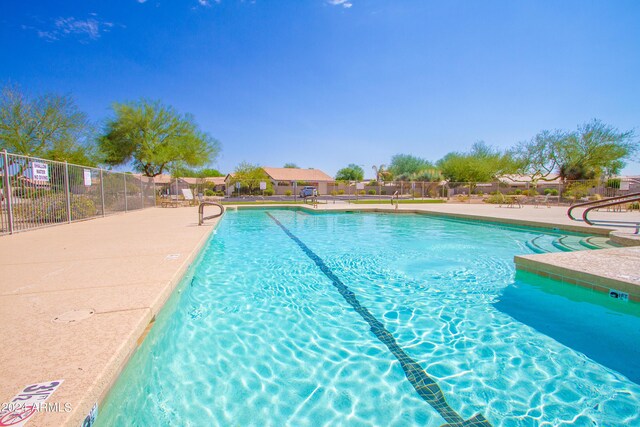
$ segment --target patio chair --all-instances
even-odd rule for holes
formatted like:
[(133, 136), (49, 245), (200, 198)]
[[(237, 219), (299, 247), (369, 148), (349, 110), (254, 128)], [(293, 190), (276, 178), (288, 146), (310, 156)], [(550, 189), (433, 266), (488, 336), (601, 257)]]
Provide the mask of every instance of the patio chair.
[(186, 188), (188, 189), (182, 189), (181, 191), (183, 195), (185, 203), (189, 206), (193, 206), (197, 204), (197, 202), (191, 190), (191, 189)]
[(519, 196), (515, 195), (506, 195), (506, 196), (499, 193), (500, 195), (500, 199), (499, 208), (506, 204), (506, 207), (515, 207), (522, 208), (521, 198)]
[(547, 207), (551, 207), (549, 201), (550, 195), (548, 194), (543, 196), (542, 195), (538, 196), (535, 196), (534, 201), (534, 207), (537, 208), (541, 207), (541, 205), (543, 205)]

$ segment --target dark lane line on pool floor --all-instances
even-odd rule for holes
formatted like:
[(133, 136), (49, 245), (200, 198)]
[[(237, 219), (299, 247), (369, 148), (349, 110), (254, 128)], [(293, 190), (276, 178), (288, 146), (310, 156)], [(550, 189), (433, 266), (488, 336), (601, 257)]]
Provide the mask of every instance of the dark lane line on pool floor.
[(406, 377), (420, 396), (425, 401), (445, 419), (447, 423), (443, 427), (491, 427), (489, 421), (481, 414), (477, 414), (468, 420), (464, 420), (447, 402), (442, 391), (435, 381), (426, 373), (418, 363), (409, 356), (405, 352), (398, 344), (392, 334), (386, 329), (382, 323), (371, 314), (367, 308), (362, 306), (355, 295), (333, 272), (318, 255), (313, 252), (308, 246), (292, 233), (276, 218), (268, 212), (266, 214), (285, 232), (320, 269), (332, 283), (342, 296), (369, 325), (372, 332), (391, 352), (400, 363)]

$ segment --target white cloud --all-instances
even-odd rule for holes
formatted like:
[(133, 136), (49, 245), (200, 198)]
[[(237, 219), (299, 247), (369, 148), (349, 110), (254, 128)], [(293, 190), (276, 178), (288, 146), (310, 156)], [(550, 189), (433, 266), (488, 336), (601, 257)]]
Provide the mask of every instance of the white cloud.
[(95, 19), (91, 18), (84, 20), (79, 20), (73, 17), (67, 18), (59, 18), (55, 20), (55, 28), (63, 34), (68, 35), (74, 34), (79, 35), (85, 35), (94, 40), (100, 37), (100, 22)]
[(91, 17), (84, 19), (80, 19), (73, 17), (60, 17), (53, 19), (51, 24), (44, 28), (39, 28), (23, 25), (22, 28), (26, 30), (34, 30), (39, 37), (48, 41), (55, 41), (65, 37), (76, 37), (82, 42), (86, 42), (92, 40), (96, 40), (100, 37), (102, 33), (111, 31), (115, 24), (112, 22), (102, 21), (97, 18), (97, 14), (91, 13)]
[(336, 6), (341, 6), (345, 8), (350, 8), (354, 5), (348, 0), (327, 0), (327, 3)]
[(142, 3), (141, 4), (146, 2), (148, 0), (137, 0), (138, 3)]

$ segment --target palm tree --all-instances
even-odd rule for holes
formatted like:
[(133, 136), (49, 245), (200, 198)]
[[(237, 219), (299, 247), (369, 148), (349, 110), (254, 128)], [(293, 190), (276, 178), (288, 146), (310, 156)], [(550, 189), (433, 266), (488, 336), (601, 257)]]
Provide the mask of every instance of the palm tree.
[(376, 177), (376, 181), (379, 182), (381, 178), (386, 172), (386, 165), (382, 164), (378, 166), (374, 165), (372, 167), (373, 171), (374, 170)]

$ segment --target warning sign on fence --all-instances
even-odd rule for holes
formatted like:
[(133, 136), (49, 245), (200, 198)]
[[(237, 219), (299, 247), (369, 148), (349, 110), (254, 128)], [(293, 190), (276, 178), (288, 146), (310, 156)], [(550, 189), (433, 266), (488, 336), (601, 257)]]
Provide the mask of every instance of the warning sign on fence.
[(83, 171), (84, 181), (84, 185), (87, 186), (91, 186), (92, 184), (91, 170), (89, 169), (84, 169)]
[(49, 182), (49, 173), (47, 164), (42, 162), (31, 162), (32, 175), (32, 179), (36, 181), (42, 181)]

